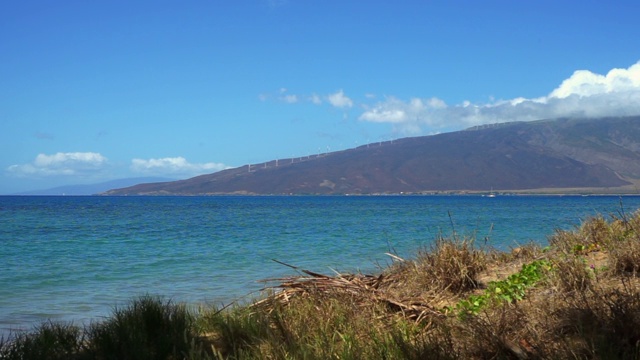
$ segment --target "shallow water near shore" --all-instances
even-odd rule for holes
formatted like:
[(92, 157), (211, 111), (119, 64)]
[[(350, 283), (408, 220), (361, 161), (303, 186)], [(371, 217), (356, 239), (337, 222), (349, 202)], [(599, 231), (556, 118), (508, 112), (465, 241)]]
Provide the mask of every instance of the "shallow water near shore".
[(113, 306), (126, 304), (133, 297), (148, 293), (190, 303), (226, 304), (262, 287), (258, 280), (296, 274), (293, 270), (271, 260), (274, 259), (306, 269), (330, 274), (334, 270), (344, 272), (374, 272), (391, 261), (386, 252), (409, 258), (419, 249), (427, 247), (440, 235), (474, 236), (478, 243), (504, 249), (531, 241), (544, 244), (556, 228), (570, 229), (589, 217), (597, 214), (622, 216), (640, 208), (640, 196), (499, 196), (494, 198), (475, 196), (265, 197), (0, 197), (0, 334), (5, 334), (11, 329), (26, 329), (47, 319), (85, 323), (108, 315)]

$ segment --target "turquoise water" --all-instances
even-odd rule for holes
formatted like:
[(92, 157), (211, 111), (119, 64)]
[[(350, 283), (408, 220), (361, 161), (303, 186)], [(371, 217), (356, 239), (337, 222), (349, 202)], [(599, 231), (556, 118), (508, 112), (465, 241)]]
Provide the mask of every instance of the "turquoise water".
[(226, 304), (264, 286), (258, 280), (296, 274), (292, 270), (271, 260), (277, 260), (318, 272), (376, 271), (377, 267), (389, 263), (390, 258), (383, 253), (391, 251), (402, 257), (411, 257), (415, 250), (428, 246), (439, 235), (457, 234), (474, 236), (480, 241), (504, 249), (533, 240), (544, 244), (556, 228), (569, 229), (597, 213), (608, 214), (631, 213), (640, 207), (640, 197), (500, 196), (493, 198), (473, 196), (293, 197), (6, 197), (0, 199), (0, 333), (13, 329), (24, 329), (48, 319), (82, 323), (108, 314), (114, 305), (123, 304), (134, 296), (149, 293), (191, 303)]

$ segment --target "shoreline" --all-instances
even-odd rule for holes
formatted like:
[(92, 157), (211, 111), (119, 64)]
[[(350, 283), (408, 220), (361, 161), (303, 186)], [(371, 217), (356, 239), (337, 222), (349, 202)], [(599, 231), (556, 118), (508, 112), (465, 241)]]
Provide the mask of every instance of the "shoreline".
[[(278, 358), (281, 350), (296, 358), (313, 354), (313, 358), (326, 358), (352, 351), (360, 357), (402, 359), (411, 351), (416, 359), (426, 356), (451, 359), (508, 357), (523, 358), (569, 358), (578, 353), (600, 358), (613, 351), (624, 358), (640, 350), (640, 343), (631, 341), (640, 335), (640, 257), (640, 209), (632, 215), (607, 221), (600, 216), (591, 218), (572, 231), (558, 231), (551, 236), (550, 245), (545, 247), (530, 243), (506, 252), (475, 245), (474, 239), (441, 238), (428, 249), (416, 251), (411, 260), (392, 255), (394, 262), (373, 274), (345, 273), (324, 274), (279, 262), (300, 274), (279, 279), (279, 283), (245, 305), (209, 306), (191, 314), (187, 306), (147, 295), (132, 299), (129, 304), (113, 310), (112, 315), (81, 329), (71, 324), (43, 323), (33, 330), (0, 341), (0, 354), (31, 350), (38, 338), (54, 333), (65, 337), (65, 342), (53, 339), (39, 346), (61, 348), (74, 358), (91, 354), (119, 357), (149, 350), (140, 340), (148, 338), (154, 349), (167, 341), (174, 345), (166, 350), (184, 349), (179, 358), (185, 357), (186, 351), (202, 360), (209, 357), (254, 359), (263, 357)], [(146, 318), (174, 314), (164, 318), (163, 333), (148, 327)], [(575, 310), (588, 312), (585, 317), (576, 316)], [(105, 342), (129, 344), (106, 347)]]

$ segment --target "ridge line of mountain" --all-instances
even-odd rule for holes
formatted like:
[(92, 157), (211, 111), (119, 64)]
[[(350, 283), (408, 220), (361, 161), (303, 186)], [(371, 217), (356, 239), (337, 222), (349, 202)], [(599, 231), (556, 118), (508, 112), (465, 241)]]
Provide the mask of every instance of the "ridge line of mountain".
[(640, 174), (640, 116), (590, 119), (568, 118), (495, 124), (472, 127), (464, 130), (427, 136), (412, 137), (363, 145), (355, 148), (303, 157), (273, 160), (258, 164), (252, 164), (178, 181), (138, 185), (106, 191), (103, 195), (172, 195), (279, 194), (295, 195), (306, 194), (366, 194), (468, 192), (488, 192), (492, 189), (504, 192), (525, 192), (540, 189), (556, 192), (561, 189), (581, 192), (605, 192), (618, 191), (636, 193)]

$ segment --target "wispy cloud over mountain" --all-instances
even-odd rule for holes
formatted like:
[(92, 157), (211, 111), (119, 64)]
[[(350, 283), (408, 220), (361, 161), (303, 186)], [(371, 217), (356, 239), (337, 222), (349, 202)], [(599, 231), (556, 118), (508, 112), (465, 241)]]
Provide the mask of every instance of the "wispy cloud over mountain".
[(483, 104), (474, 104), (466, 101), (461, 104), (449, 105), (437, 97), (427, 99), (413, 98), (405, 100), (390, 96), (373, 105), (364, 104), (365, 110), (359, 117), (361, 121), (393, 124), (396, 129), (405, 133), (419, 133), (428, 128), (446, 128), (512, 121), (525, 121), (550, 118), (571, 117), (622, 116), (640, 114), (640, 61), (626, 69), (613, 69), (604, 75), (585, 70), (578, 70), (547, 95), (537, 98), (517, 98), (506, 100), (498, 100)]

